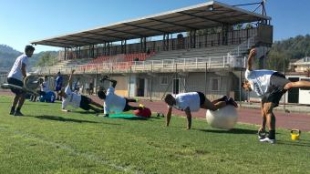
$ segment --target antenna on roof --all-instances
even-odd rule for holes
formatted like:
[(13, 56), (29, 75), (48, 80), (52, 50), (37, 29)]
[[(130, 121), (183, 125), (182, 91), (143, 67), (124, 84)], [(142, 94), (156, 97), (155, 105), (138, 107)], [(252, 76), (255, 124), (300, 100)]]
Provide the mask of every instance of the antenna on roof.
[(267, 0), (262, 0), (261, 4), (262, 8), (262, 14), (263, 16), (267, 16), (266, 9), (265, 8), (265, 4)]
[(248, 3), (242, 4), (240, 4), (232, 5), (237, 7), (240, 6), (247, 6), (254, 5), (258, 5), (253, 11), (253, 12), (257, 11), (261, 6), (262, 12), (260, 13), (264, 16), (267, 16), (265, 5), (265, 4), (267, 0), (261, 0), (261, 2)]

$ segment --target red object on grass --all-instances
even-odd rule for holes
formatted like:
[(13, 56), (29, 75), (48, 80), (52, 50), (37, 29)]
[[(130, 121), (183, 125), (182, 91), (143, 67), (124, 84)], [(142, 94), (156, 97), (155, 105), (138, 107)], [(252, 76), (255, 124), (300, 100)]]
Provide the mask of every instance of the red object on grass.
[(148, 118), (151, 117), (151, 110), (149, 108), (145, 107), (142, 109), (133, 110), (135, 111), (133, 112), (136, 116)]

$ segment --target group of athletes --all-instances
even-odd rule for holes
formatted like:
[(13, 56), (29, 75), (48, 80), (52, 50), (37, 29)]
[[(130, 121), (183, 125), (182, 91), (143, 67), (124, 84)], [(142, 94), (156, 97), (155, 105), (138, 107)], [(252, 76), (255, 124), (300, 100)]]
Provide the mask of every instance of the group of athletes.
[[(274, 144), (276, 141), (275, 133), (276, 129), (276, 120), (273, 109), (279, 105), (279, 102), (283, 94), (289, 89), (294, 88), (310, 87), (310, 82), (304, 81), (291, 82), (282, 74), (276, 71), (263, 69), (255, 70), (253, 68), (253, 61), (256, 56), (257, 52), (255, 47), (249, 50), (245, 74), (245, 80), (242, 84), (243, 89), (247, 91), (254, 91), (261, 99), (261, 114), (262, 118), (261, 125), (258, 131), (259, 142), (268, 142)], [(68, 105), (75, 107), (79, 107), (85, 110), (91, 110), (97, 113), (103, 113), (105, 117), (109, 117), (109, 113), (114, 113), (125, 112), (131, 110), (143, 109), (143, 106), (133, 106), (128, 103), (133, 102), (137, 102), (135, 99), (123, 97), (115, 94), (115, 89), (117, 81), (106, 76), (101, 80), (102, 84), (105, 81), (109, 81), (111, 85), (107, 90), (103, 89), (98, 91), (97, 96), (103, 100), (103, 105), (94, 101), (90, 97), (80, 94), (72, 89), (72, 77), (74, 73), (72, 69), (68, 82), (64, 89), (62, 88), (62, 80), (58, 79), (61, 78), (58, 73), (57, 79), (61, 82), (56, 84), (56, 89), (57, 97), (62, 99), (62, 111), (70, 112), (70, 110), (66, 109)], [(214, 111), (228, 105), (233, 105), (234, 107), (238, 107), (237, 103), (231, 98), (224, 96), (218, 99), (211, 101), (201, 92), (197, 91), (177, 94), (178, 95), (167, 94), (164, 99), (165, 102), (168, 106), (166, 117), (166, 126), (169, 126), (173, 108), (185, 112), (187, 119), (187, 129), (191, 129), (192, 121), (192, 117), (191, 112), (195, 112), (202, 108)], [(28, 59), (31, 58), (35, 50), (34, 46), (28, 45), (24, 49), (24, 54), (20, 55), (15, 61), (7, 78), (8, 85), (20, 86), (20, 88), (11, 87), (11, 91), (15, 94), (9, 115), (22, 116), (21, 109), (25, 100), (25, 90), (23, 90), (24, 83), (23, 81), (27, 76), (26, 68), (28, 64)], [(265, 130), (267, 126), (268, 132)]]

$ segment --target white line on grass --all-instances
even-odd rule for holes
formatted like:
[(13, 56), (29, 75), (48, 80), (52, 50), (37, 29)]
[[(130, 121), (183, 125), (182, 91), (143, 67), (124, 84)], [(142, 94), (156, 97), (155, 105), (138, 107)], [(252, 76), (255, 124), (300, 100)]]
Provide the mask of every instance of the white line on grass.
[[(28, 134), (17, 130), (12, 133), (16, 135), (16, 134), (26, 138), (30, 138), (34, 140), (43, 144), (52, 145), (50, 146), (60, 148), (67, 151), (68, 151), (73, 154), (79, 156), (80, 156), (95, 162), (99, 162), (104, 165), (106, 165), (120, 171), (133, 173), (138, 174), (145, 174), (143, 173), (145, 172), (132, 169), (130, 166), (126, 167), (112, 163), (102, 157), (92, 153), (83, 153), (79, 152), (75, 149), (69, 146), (69, 145), (57, 143), (49, 141), (47, 141), (33, 134)], [(6, 129), (9, 127), (4, 127), (0, 125), (0, 130)]]

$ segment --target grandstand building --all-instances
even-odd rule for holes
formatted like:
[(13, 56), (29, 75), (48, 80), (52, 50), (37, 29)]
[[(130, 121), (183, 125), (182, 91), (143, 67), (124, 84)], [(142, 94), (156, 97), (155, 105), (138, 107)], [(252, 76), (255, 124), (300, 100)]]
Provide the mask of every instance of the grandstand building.
[(37, 67), (37, 71), (43, 74), (53, 76), (59, 71), (63, 74), (68, 74), (73, 67), (83, 83), (87, 85), (92, 80), (96, 91), (100, 85), (100, 79), (102, 75), (108, 75), (119, 81), (115, 92), (123, 96), (140, 97), (151, 99), (160, 99), (167, 93), (177, 93), (191, 91), (202, 91), (211, 99), (224, 95), (228, 95), (238, 100), (245, 100), (247, 95), (241, 92), (241, 83), (245, 68), (245, 55), (250, 47), (255, 45), (263, 48), (262, 57), (269, 49), (273, 41), (273, 28), (270, 23), (271, 18), (265, 15), (264, 1), (256, 4), (262, 8), (262, 13), (252, 12), (237, 6), (233, 6), (214, 1), (192, 6), (142, 18), (118, 23), (80, 32), (35, 41), (31, 43), (37, 45), (46, 45), (64, 48), (64, 51), (59, 52), (59, 59), (56, 65), (49, 67)]

